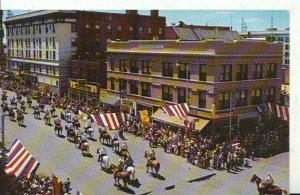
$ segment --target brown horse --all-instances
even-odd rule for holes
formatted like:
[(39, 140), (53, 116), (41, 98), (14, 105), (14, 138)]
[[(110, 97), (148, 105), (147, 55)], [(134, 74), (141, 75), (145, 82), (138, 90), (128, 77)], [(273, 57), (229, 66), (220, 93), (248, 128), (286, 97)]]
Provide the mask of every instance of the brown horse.
[(49, 125), (50, 124), (51, 116), (48, 112), (44, 117), (43, 119), (44, 119), (46, 125)]
[(118, 172), (116, 172), (118, 168), (113, 164), (112, 163), (110, 167), (111, 169), (114, 173), (115, 179), (115, 185), (117, 180), (118, 180), (118, 184), (121, 185), (119, 181), (120, 181), (120, 179), (123, 181), (124, 185), (124, 187), (127, 187), (127, 183), (131, 182), (130, 181), (130, 176), (131, 172), (124, 171)]
[(81, 128), (80, 127), (80, 122), (76, 120), (76, 121), (73, 122), (74, 127), (77, 129)]
[(68, 129), (67, 132), (67, 138), (69, 141), (69, 138), (73, 138), (74, 143), (75, 141), (75, 137), (76, 137), (74, 129)]
[(274, 185), (267, 189), (264, 189), (266, 188), (262, 185), (262, 181), (261, 178), (260, 178), (255, 174), (254, 174), (251, 179), (250, 182), (256, 182), (257, 186), (257, 190), (259, 191), (259, 195), (271, 194), (274, 195), (282, 195), (282, 193), (287, 194), (288, 194), (286, 190), (285, 189), (278, 186), (276, 186)]
[(56, 134), (56, 131), (58, 131), (58, 135), (61, 135), (62, 133), (62, 125), (60, 124), (55, 124), (54, 130)]
[(119, 141), (115, 140), (112, 142), (112, 148), (115, 152), (119, 152), (119, 145), (120, 147)]
[(10, 120), (14, 120), (15, 118), (15, 112), (12, 110), (10, 110), (9, 113)]
[(128, 150), (121, 150), (120, 152), (120, 156), (124, 158), (125, 161), (129, 156), (129, 154)]
[(81, 144), (81, 148), (79, 149), (81, 149), (83, 156), (84, 154), (88, 155), (89, 153), (89, 146), (90, 146), (88, 142), (84, 142), (86, 143)]
[[(156, 160), (151, 160), (149, 164), (151, 168), (152, 174), (153, 172), (153, 168), (155, 171), (157, 176), (160, 168), (160, 163)], [(146, 151), (145, 153), (145, 157), (148, 161), (150, 159), (150, 155), (148, 151)], [(149, 170), (149, 166), (147, 169), (147, 173)]]
[(104, 140), (106, 140), (106, 144), (109, 144), (111, 139), (109, 134), (107, 132), (101, 133), (99, 139), (101, 144), (101, 138), (102, 140), (102, 145), (104, 142)]
[(20, 113), (18, 113), (17, 116), (18, 125), (23, 125), (24, 123), (24, 116)]

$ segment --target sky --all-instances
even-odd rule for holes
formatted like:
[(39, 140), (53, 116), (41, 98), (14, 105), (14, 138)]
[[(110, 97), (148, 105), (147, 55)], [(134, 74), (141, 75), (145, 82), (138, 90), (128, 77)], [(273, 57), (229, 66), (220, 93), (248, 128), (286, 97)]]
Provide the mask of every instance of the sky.
[[(159, 16), (165, 16), (166, 18), (167, 25), (171, 25), (173, 23), (178, 24), (180, 20), (187, 24), (202, 25), (209, 25), (232, 26), (235, 31), (241, 31), (242, 19), (243, 17), (248, 29), (246, 30), (251, 31), (264, 30), (271, 27), (271, 19), (273, 14), (273, 27), (280, 29), (284, 29), (289, 28), (289, 12), (284, 10), (232, 10), (234, 11), (226, 10), (223, 11), (221, 10), (165, 10), (159, 10)], [(15, 16), (16, 15), (29, 12), (27, 10), (11, 10)], [(125, 10), (98, 10), (104, 12), (121, 13), (125, 13)], [(149, 15), (151, 11), (147, 10), (139, 10), (139, 14), (144, 15)], [(8, 12), (4, 12), (4, 16), (5, 18)]]

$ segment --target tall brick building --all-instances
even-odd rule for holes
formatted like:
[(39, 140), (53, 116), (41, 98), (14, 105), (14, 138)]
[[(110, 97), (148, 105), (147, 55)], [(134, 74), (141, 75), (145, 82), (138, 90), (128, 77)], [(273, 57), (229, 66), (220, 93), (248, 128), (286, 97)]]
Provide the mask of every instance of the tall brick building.
[(3, 26), (2, 20), (3, 14), (3, 10), (0, 10), (0, 71), (5, 71), (6, 64), (5, 63), (5, 56), (4, 52), (3, 39), (4, 35)]
[(106, 88), (106, 55), (107, 41), (113, 40), (117, 41), (138, 40), (156, 40), (165, 38), (165, 31), (166, 21), (165, 17), (159, 16), (159, 12), (156, 10), (152, 10), (150, 16), (142, 15), (138, 14), (137, 10), (127, 10), (126, 14), (108, 13), (82, 11), (78, 11), (76, 25), (77, 39), (73, 41), (77, 48), (76, 57), (70, 62), (71, 66), (71, 78), (83, 78), (89, 81), (100, 83), (101, 87)]

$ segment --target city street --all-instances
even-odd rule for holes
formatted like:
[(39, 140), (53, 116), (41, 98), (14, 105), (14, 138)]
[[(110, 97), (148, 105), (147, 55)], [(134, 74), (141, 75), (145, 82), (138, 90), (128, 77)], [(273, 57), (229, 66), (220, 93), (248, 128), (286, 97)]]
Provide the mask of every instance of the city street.
[[(82, 155), (80, 150), (76, 148), (75, 144), (62, 137), (58, 137), (54, 132), (54, 126), (45, 125), (43, 120), (34, 119), (33, 114), (33, 109), (27, 109), (27, 114), (25, 114), (25, 120), (26, 128), (18, 126), (17, 122), (10, 121), (8, 116), (5, 117), (5, 125), (6, 147), (9, 147), (16, 138), (20, 139), (23, 144), (40, 163), (37, 173), (45, 176), (53, 174), (64, 180), (70, 178), (72, 189), (72, 194), (75, 194), (77, 190), (85, 194), (95, 195), (96, 194), (124, 194), (124, 192), (134, 194), (223, 194), (258, 194), (256, 188), (256, 184), (250, 182), (252, 175), (255, 174), (262, 178), (266, 177), (267, 172), (272, 172), (276, 185), (284, 188), (289, 191), (289, 153), (280, 154), (270, 158), (262, 159), (250, 160), (251, 168), (240, 167), (239, 171), (229, 173), (225, 170), (203, 169), (186, 162), (186, 158), (164, 153), (163, 148), (156, 148), (157, 155), (156, 157), (161, 164), (158, 178), (154, 178), (151, 174), (146, 173), (146, 160), (144, 157), (144, 152), (150, 149), (148, 141), (125, 132), (130, 153), (134, 161), (136, 172), (135, 177), (137, 178), (133, 185), (128, 185), (128, 189), (121, 189), (114, 185), (113, 175), (105, 172), (100, 169), (100, 163), (97, 162), (98, 156), (96, 149), (100, 147), (98, 128), (94, 122), (93, 126), (95, 133), (94, 135), (95, 141), (90, 140), (90, 152), (94, 157), (87, 157)], [(114, 153), (110, 147), (107, 147), (110, 163), (117, 165), (120, 157)], [(60, 116), (61, 110), (57, 110), (57, 115)], [(8, 91), (9, 99), (13, 93)], [(67, 132), (63, 129), (63, 136)], [(45, 113), (41, 113), (42, 119)], [(64, 120), (62, 124), (64, 128), (65, 122)], [(50, 122), (53, 124), (53, 117)], [(37, 105), (34, 100), (33, 105)], [(113, 130), (108, 132), (112, 134)]]

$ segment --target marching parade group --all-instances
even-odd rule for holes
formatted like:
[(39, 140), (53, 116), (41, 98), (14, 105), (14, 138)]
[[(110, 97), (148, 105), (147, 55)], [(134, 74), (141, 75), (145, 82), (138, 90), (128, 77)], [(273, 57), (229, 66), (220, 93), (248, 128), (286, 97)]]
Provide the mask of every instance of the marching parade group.
[[(231, 141), (220, 141), (213, 135), (195, 135), (180, 128), (175, 128), (165, 124), (152, 122), (149, 127), (143, 126), (134, 113), (129, 113), (126, 118), (126, 122), (122, 124), (110, 135), (107, 127), (99, 126), (99, 131), (103, 146), (98, 149), (99, 156), (97, 161), (104, 165), (105, 170), (113, 170), (115, 181), (122, 179), (125, 185), (132, 180), (129, 175), (134, 176), (134, 161), (128, 150), (128, 146), (126, 140), (120, 144), (120, 138), (125, 139), (124, 132), (132, 133), (140, 136), (149, 141), (150, 151), (145, 153), (147, 160), (146, 168), (150, 168), (158, 173), (160, 165), (156, 157), (154, 148), (159, 146), (163, 147), (165, 152), (180, 156), (187, 158), (187, 162), (198, 166), (202, 168), (208, 168), (211, 166), (215, 169), (225, 169), (229, 172), (237, 169), (241, 166), (249, 166), (249, 158), (261, 153), (257, 143), (266, 142), (274, 142), (271, 140), (280, 140), (280, 144), (286, 140), (288, 135), (281, 136), (283, 130), (278, 131), (274, 126), (272, 131), (267, 131), (265, 127), (263, 134), (253, 131), (237, 133)], [(14, 109), (17, 109), (17, 120), (20, 125), (25, 125), (24, 120), (24, 115), (26, 112), (26, 104), (33, 109), (34, 118), (40, 118), (40, 111), (45, 113), (43, 118), (46, 124), (51, 125), (51, 117), (56, 117), (56, 109), (63, 109), (61, 120), (59, 117), (54, 120), (54, 130), (58, 132), (58, 136), (63, 134), (62, 120), (66, 121), (65, 129), (67, 133), (67, 140), (71, 139), (77, 144), (78, 148), (82, 150), (83, 154), (89, 155), (89, 145), (88, 140), (93, 139), (94, 131), (92, 125), (94, 121), (90, 118), (84, 121), (85, 123), (82, 131), (81, 129), (79, 111), (83, 112), (87, 114), (94, 113), (102, 113), (111, 112), (110, 108), (105, 108), (99, 104), (87, 105), (85, 102), (67, 98), (69, 97), (60, 98), (55, 94), (39, 91), (36, 87), (26, 88), (11, 81), (1, 82), (1, 88), (11, 90), (17, 93), (9, 100), (5, 89), (1, 95), (3, 112), (7, 112), (12, 121), (15, 117)], [(119, 159), (118, 165), (108, 165), (108, 155), (106, 146), (111, 146), (122, 158)], [(266, 187), (271, 186), (274, 182), (270, 172), (267, 176), (263, 183)], [(32, 107), (32, 98), (37, 99), (38, 105)], [(45, 109), (45, 104), (50, 104), (50, 110)], [(22, 96), (26, 96), (26, 103)], [(268, 144), (261, 144), (267, 147)], [(262, 128), (262, 124), (257, 128)], [(122, 149), (119, 151), (119, 145)]]

